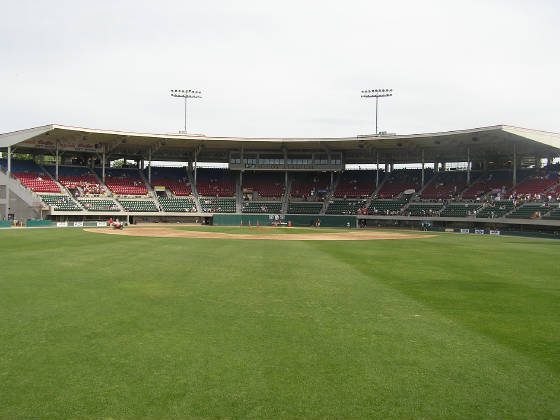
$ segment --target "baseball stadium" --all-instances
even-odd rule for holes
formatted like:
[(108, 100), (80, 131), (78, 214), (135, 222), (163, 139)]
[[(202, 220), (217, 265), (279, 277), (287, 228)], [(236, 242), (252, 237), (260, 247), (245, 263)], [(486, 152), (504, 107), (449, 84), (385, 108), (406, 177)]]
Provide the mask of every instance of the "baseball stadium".
[(505, 125), (401, 136), (388, 133), (340, 138), (249, 138), (127, 132), (53, 124), (0, 134), (0, 235), (1, 241), (0, 418), (506, 418), (560, 418), (560, 240), (560, 134)]

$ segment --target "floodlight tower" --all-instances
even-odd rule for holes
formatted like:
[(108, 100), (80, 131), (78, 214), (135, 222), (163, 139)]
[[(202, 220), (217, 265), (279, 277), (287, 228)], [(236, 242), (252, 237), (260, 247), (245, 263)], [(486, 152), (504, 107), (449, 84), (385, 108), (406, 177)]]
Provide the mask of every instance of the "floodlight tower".
[(184, 130), (181, 134), (187, 134), (187, 99), (192, 98), (202, 98), (201, 91), (189, 90), (171, 90), (171, 96), (176, 97), (184, 98)]
[(376, 136), (378, 133), (378, 101), (380, 97), (387, 97), (392, 96), (392, 89), (375, 89), (371, 90), (365, 90), (361, 91), (362, 95), (360, 96), (363, 98), (370, 98), (375, 97), (376, 101), (376, 105), (375, 132)]

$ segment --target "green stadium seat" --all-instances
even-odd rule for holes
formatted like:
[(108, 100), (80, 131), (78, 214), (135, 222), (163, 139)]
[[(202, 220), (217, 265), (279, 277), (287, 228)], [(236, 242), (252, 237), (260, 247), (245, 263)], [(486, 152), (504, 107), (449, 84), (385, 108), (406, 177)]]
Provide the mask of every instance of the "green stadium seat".
[(288, 204), (288, 214), (318, 214), (322, 211), (323, 203), (321, 202), (307, 203), (305, 202), (293, 202)]
[(330, 202), (327, 209), (326, 214), (349, 215), (354, 215), (360, 213), (361, 209), (365, 208), (366, 200), (335, 200)]
[(369, 214), (376, 214), (383, 215), (398, 214), (401, 210), (406, 204), (406, 201), (399, 200), (381, 199), (376, 200), (372, 200), (367, 210)]
[(39, 194), (41, 200), (55, 210), (64, 211), (82, 211), (82, 209), (71, 197), (67, 195), (55, 194)]
[(197, 212), (196, 204), (193, 198), (189, 197), (176, 197), (170, 198), (164, 197), (160, 197), (159, 202), (163, 211), (168, 212)]
[(125, 211), (132, 212), (157, 212), (159, 211), (154, 202), (150, 200), (119, 200), (120, 205), (121, 204)]
[(201, 207), (203, 212), (210, 213), (234, 213), (236, 210), (236, 200), (232, 198), (206, 198), (202, 197), (200, 200)]
[(481, 204), (465, 203), (450, 203), (440, 212), (440, 216), (445, 217), (463, 217), (474, 216), (482, 206)]
[(438, 216), (440, 212), (444, 205), (443, 203), (411, 203), (408, 207), (404, 212), (406, 215), (415, 216), (425, 217), (432, 216)]
[(267, 213), (278, 214), (281, 212), (282, 204), (281, 202), (275, 202), (271, 201), (263, 202), (255, 202), (249, 201), (243, 203), (242, 210), (243, 213)]
[(505, 217), (510, 218), (527, 219), (532, 218), (540, 218), (541, 215), (548, 212), (548, 207), (546, 207), (542, 204), (538, 203), (529, 203), (531, 204), (526, 204), (519, 207), (514, 211), (510, 214)]
[(514, 202), (510, 200), (505, 200), (501, 201), (497, 201), (490, 203), (477, 212), (477, 218), (495, 218), (502, 217), (506, 214), (513, 210), (514, 206)]
[(110, 199), (98, 199), (100, 200), (92, 199), (78, 199), (81, 205), (88, 211), (118, 212), (120, 209), (116, 202)]
[(553, 208), (548, 215), (543, 217), (543, 219), (556, 220), (560, 220), (560, 207), (555, 207), (557, 208)]

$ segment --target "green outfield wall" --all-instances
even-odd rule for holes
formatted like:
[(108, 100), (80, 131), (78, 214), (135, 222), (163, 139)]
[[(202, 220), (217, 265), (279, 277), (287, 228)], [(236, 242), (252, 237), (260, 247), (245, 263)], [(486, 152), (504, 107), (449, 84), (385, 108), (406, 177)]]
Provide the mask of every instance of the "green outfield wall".
[[(319, 219), (321, 223), (321, 227), (346, 227), (348, 222), (353, 229), (356, 225), (356, 216), (314, 215), (285, 215), (282, 222), (291, 222), (292, 226), (311, 226)], [(255, 215), (243, 214), (215, 214), (213, 217), (213, 224), (219, 226), (237, 226), (242, 224), (247, 227), (250, 224), (254, 226), (258, 224), (262, 226), (271, 226), (275, 220), (270, 215), (266, 214)]]
[(29, 227), (49, 227), (52, 225), (52, 221), (48, 220), (37, 220), (29, 219), (26, 224), (28, 228)]

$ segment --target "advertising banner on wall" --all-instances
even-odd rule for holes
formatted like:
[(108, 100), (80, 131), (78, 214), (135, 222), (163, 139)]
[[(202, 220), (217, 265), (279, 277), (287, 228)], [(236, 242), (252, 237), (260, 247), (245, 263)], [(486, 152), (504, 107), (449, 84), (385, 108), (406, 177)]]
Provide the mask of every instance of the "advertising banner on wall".
[(57, 227), (68, 227), (68, 222), (57, 222)]

